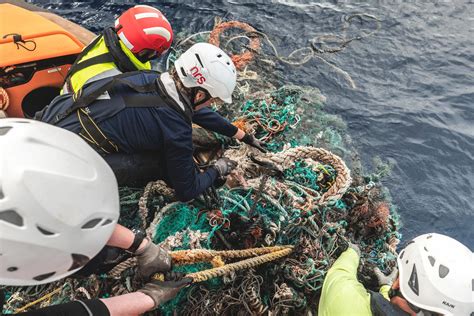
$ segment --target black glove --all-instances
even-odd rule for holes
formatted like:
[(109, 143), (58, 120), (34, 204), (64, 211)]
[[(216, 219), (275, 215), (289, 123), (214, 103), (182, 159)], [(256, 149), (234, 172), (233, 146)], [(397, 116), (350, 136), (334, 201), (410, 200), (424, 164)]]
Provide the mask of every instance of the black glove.
[(143, 288), (138, 290), (138, 292), (142, 292), (152, 298), (155, 304), (154, 308), (156, 308), (160, 305), (172, 299), (176, 296), (180, 289), (187, 285), (191, 284), (193, 280), (190, 278), (186, 278), (183, 273), (177, 272), (169, 272), (164, 275), (164, 280), (153, 280), (146, 284)]
[(255, 137), (254, 135), (246, 133), (242, 139), (239, 140), (259, 150), (264, 153), (268, 152), (267, 151), (263, 146), (266, 144)]
[(216, 161), (214, 165), (213, 166), (218, 172), (220, 177), (224, 177), (228, 175), (238, 164), (237, 162), (225, 157), (223, 157)]
[(137, 258), (138, 264), (138, 273), (139, 277), (143, 280), (148, 280), (152, 274), (159, 272), (166, 272), (171, 269), (172, 261), (171, 257), (167, 251), (158, 245), (154, 244), (151, 240), (148, 240), (148, 244), (141, 250), (134, 253)]

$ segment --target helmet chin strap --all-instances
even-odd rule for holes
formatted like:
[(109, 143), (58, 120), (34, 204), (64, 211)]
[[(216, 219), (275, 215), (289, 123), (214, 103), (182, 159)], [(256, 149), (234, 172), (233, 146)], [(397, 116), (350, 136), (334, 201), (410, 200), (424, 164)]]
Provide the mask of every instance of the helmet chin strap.
[[(212, 99), (212, 97), (207, 90), (203, 89), (199, 87), (195, 87), (191, 89), (191, 101), (193, 108), (195, 108), (200, 105)], [(196, 97), (199, 92), (203, 92), (205, 95), (203, 99), (195, 103)]]
[(140, 62), (145, 63), (154, 59), (157, 59), (158, 57), (158, 53), (155, 51), (149, 49), (145, 49), (147, 50), (144, 50), (135, 55)]

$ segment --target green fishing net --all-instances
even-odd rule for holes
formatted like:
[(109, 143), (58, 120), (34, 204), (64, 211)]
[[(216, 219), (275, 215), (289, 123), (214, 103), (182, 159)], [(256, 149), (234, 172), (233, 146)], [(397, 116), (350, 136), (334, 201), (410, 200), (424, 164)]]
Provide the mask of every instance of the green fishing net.
[[(260, 61), (270, 57), (262, 53), (242, 72), (232, 106), (214, 105), (216, 111), (266, 142), (268, 151), (277, 153), (296, 146), (322, 147), (340, 156), (352, 171), (352, 184), (339, 199), (322, 204), (303, 202), (308, 194), (322, 195), (334, 185), (338, 175), (334, 166), (323, 162), (312, 164), (303, 159), (296, 159), (291, 167), (264, 175), (252, 186), (219, 187), (214, 194), (212, 208), (208, 202), (209, 198), (201, 197), (189, 203), (175, 202), (173, 197), (151, 192), (143, 202), (144, 188), (120, 188), (121, 215), (120, 223), (130, 228), (151, 228), (153, 240), (173, 250), (202, 248), (215, 250), (242, 249), (278, 245), (293, 245), (295, 250), (287, 257), (255, 268), (239, 271), (232, 275), (193, 285), (181, 291), (176, 298), (160, 306), (159, 312), (165, 315), (256, 314), (299, 314), (316, 310), (324, 278), (331, 265), (346, 248), (349, 242), (359, 245), (362, 253), (358, 279), (369, 289), (376, 289), (376, 283), (370, 270), (376, 266), (388, 273), (396, 264), (395, 249), (399, 240), (399, 218), (386, 188), (379, 181), (389, 172), (390, 166), (379, 161), (374, 172), (365, 172), (352, 145), (352, 141), (342, 120), (324, 109), (325, 98), (317, 88), (278, 84), (278, 71), (273, 71), (275, 63)], [(134, 268), (126, 270), (116, 279), (106, 273), (85, 277), (73, 277), (51, 284), (33, 287), (9, 287), (3, 312), (7, 314), (59, 288), (59, 293), (36, 304), (33, 308), (91, 297), (107, 297), (132, 292), (142, 285), (134, 279)], [(195, 130), (195, 146), (202, 151), (209, 150), (219, 154), (245, 145), (204, 130)], [(278, 183), (291, 183), (292, 196), (271, 194), (266, 188), (278, 187)], [(208, 39), (200, 34), (176, 49), (169, 59), (170, 63), (194, 41)], [(203, 263), (189, 266), (179, 266), (176, 270), (189, 273), (211, 268), (210, 264)]]

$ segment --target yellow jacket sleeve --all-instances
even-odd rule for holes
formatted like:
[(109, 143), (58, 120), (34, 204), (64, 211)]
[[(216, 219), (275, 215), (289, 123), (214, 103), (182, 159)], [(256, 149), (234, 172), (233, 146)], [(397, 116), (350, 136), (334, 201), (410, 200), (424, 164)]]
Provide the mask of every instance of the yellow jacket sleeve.
[(359, 257), (353, 249), (348, 248), (334, 263), (326, 275), (323, 286), (318, 312), (318, 316), (343, 316), (347, 315), (360, 316), (367, 316), (371, 315), (370, 300), (370, 295), (361, 283), (357, 279), (357, 271), (359, 263)]
[(384, 298), (390, 301), (389, 294), (389, 293), (391, 286), (387, 285), (384, 285), (380, 287), (379, 292)]

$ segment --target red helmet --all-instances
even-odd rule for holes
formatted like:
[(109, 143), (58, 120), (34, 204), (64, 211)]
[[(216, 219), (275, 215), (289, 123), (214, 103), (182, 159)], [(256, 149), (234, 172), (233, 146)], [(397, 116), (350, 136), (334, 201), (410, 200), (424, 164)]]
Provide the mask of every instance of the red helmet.
[(138, 5), (124, 12), (115, 22), (115, 28), (118, 35), (122, 42), (135, 54), (145, 50), (156, 51), (159, 56), (164, 52), (169, 49), (173, 40), (173, 32), (170, 23), (166, 18), (159, 10), (147, 5)]

